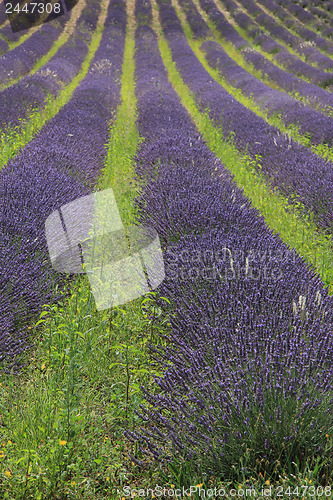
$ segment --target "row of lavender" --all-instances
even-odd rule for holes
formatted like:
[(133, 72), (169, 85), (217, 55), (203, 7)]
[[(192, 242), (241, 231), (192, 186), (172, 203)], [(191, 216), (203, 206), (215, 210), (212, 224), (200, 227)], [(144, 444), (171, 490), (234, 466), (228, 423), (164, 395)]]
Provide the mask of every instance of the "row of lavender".
[[(245, 60), (261, 71), (262, 75), (269, 79), (280, 88), (287, 92), (297, 94), (308, 100), (310, 106), (321, 109), (322, 112), (331, 114), (333, 107), (333, 97), (331, 93), (313, 84), (308, 83), (281, 69), (264, 57), (261, 53), (257, 51), (248, 44), (242, 49), (242, 44), (244, 41), (233, 28), (229, 26), (231, 28), (227, 40), (236, 44)], [(192, 1), (183, 0), (181, 3), (184, 8), (194, 34), (198, 38), (203, 38), (212, 34), (203, 20)], [(224, 27), (226, 21), (222, 23), (224, 19), (222, 15), (216, 8), (212, 7), (213, 3), (209, 0), (203, 5), (211, 20), (215, 23), (218, 18), (217, 27), (224, 38), (226, 34)], [(228, 2), (229, 9), (233, 6)], [(325, 78), (327, 79), (326, 73)]]
[[(308, 135), (313, 143), (318, 144), (322, 142), (329, 144), (333, 144), (333, 119), (329, 118), (301, 103), (287, 94), (270, 87), (249, 73), (236, 63), (227, 54), (219, 44), (211, 40), (203, 43), (200, 49), (205, 52), (207, 60), (212, 67), (217, 68), (225, 80), (234, 86), (253, 99), (259, 106), (267, 111), (269, 116), (278, 113), (286, 125), (294, 124), (298, 125), (301, 133)], [(185, 8), (188, 21), (194, 34), (198, 37), (198, 32), (212, 36), (207, 25), (201, 17), (191, 0), (180, 0), (181, 6)], [(330, 101), (332, 111), (333, 98)]]
[[(48, 255), (44, 224), (47, 217), (62, 205), (90, 192), (98, 179), (106, 152), (105, 148), (108, 138), (108, 125), (113, 112), (120, 101), (120, 91), (117, 76), (121, 71), (126, 27), (126, 12), (123, 0), (111, 0), (101, 42), (95, 54), (89, 71), (74, 92), (70, 101), (61, 110), (24, 149), (15, 159), (11, 160), (0, 173), (1, 220), (0, 257), (2, 268), (0, 283), (1, 316), (0, 323), (0, 348), (2, 361), (18, 363), (14, 357), (29, 345), (27, 321), (34, 318), (40, 311), (42, 304), (53, 300), (55, 284), (64, 285), (67, 281), (63, 276), (52, 269)], [(105, 60), (111, 60), (113, 64), (105, 64)]]
[[(235, 21), (238, 26), (246, 31), (247, 36), (252, 40), (253, 45), (258, 46), (265, 52), (269, 54), (282, 66), (289, 72), (294, 75), (304, 78), (315, 85), (326, 87), (332, 84), (333, 79), (332, 74), (324, 72), (324, 70), (310, 65), (293, 55), (274, 39), (263, 30), (259, 26), (255, 21), (244, 12), (239, 12), (239, 10), (235, 10), (233, 0), (222, 0), (223, 4)], [(224, 25), (228, 24), (221, 12), (217, 9), (213, 0), (200, 0), (201, 7), (212, 17), (218, 19), (218, 23), (217, 27), (224, 38), (225, 36)], [(230, 35), (227, 39), (238, 48), (252, 49), (252, 47), (248, 42), (245, 46), (244, 40), (233, 27), (229, 28)], [(250, 0), (238, 0), (247, 10), (251, 15), (255, 15), (258, 8), (256, 4)]]
[[(208, 149), (168, 81), (154, 33), (148, 26), (141, 25), (136, 32), (136, 85), (139, 134), (146, 139), (138, 152), (136, 164), (138, 179), (149, 181), (137, 201), (139, 213), (138, 221), (154, 227), (163, 240), (166, 277), (160, 288), (160, 295), (169, 299), (170, 306), (161, 297), (157, 302), (169, 316), (171, 324), (166, 347), (150, 347), (154, 358), (165, 371), (163, 377), (155, 377), (156, 389), (151, 392), (142, 386), (145, 402), (138, 413), (149, 425), (136, 432), (124, 432), (128, 438), (139, 443), (142, 452), (152, 454), (157, 460), (170, 459), (174, 456), (204, 458), (212, 473), (230, 469), (232, 456), (242, 456), (246, 446), (259, 452), (271, 463), (283, 447), (287, 450), (298, 446), (306, 454), (316, 453), (324, 444), (316, 432), (323, 425), (328, 429), (332, 424), (332, 369), (333, 339), (331, 335), (333, 320), (333, 302), (319, 277), (313, 273), (303, 259), (269, 230), (263, 218), (233, 181), (230, 174)], [(167, 20), (170, 7), (160, 2), (162, 24), (169, 38), (177, 45), (183, 39)], [(149, 22), (149, 16), (137, 9), (138, 18)], [(260, 412), (263, 418), (256, 433), (256, 425)], [(182, 54), (185, 44), (178, 46), (178, 54)], [(189, 70), (193, 63), (190, 57), (187, 63)], [(283, 413), (284, 425), (280, 426)], [(299, 444), (294, 437), (298, 433)]]
[[(277, 0), (276, 3), (284, 8), (292, 15), (300, 20), (304, 24), (312, 25), (315, 29), (319, 29), (323, 36), (331, 38), (333, 34), (333, 19), (330, 10), (330, 5), (326, 3), (321, 2), (313, 6), (313, 2), (303, 1), (301, 6), (287, 0)], [(330, 3), (333, 11), (333, 2)], [(317, 22), (319, 18), (321, 21)]]
[(160, 6), (160, 14), (162, 27), (172, 52), (173, 58), (184, 81), (195, 95), (199, 107), (202, 111), (209, 109), (209, 115), (222, 129), (225, 136), (233, 135), (235, 144), (239, 150), (246, 152), (254, 159), (260, 157), (261, 170), (274, 187), (278, 187), (283, 193), (291, 199), (297, 193), (300, 202), (304, 204), (306, 210), (312, 212), (318, 225), (332, 232), (333, 228), (333, 167), (331, 163), (313, 154), (310, 150), (281, 133), (277, 128), (269, 125), (261, 118), (240, 103), (212, 79), (208, 72), (202, 66), (189, 46), (176, 13), (170, 2), (165, 1)]
[(26, 76), (17, 83), (3, 90), (0, 94), (0, 99), (1, 119), (0, 128), (14, 127), (19, 125), (22, 119), (28, 117), (32, 110), (40, 109), (44, 106), (47, 96), (56, 96), (64, 85), (69, 83), (78, 73), (85, 58), (88, 52), (88, 46), (90, 42), (93, 31), (96, 27), (100, 10), (100, 3), (96, 0), (88, 0), (85, 5), (82, 12), (68, 41), (63, 44), (52, 58), (38, 70), (35, 74)]

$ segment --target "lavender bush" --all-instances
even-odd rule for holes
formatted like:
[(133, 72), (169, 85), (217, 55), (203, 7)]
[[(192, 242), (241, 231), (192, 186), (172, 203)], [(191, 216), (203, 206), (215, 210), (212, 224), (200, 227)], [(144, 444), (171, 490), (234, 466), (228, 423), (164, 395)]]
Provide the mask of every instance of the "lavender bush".
[[(74, 92), (71, 99), (61, 110), (52, 121), (47, 123), (33, 141), (0, 172), (1, 218), (0, 258), (2, 263), (2, 271), (0, 279), (1, 314), (0, 325), (0, 349), (4, 364), (17, 363), (16, 354), (28, 347), (27, 322), (35, 317), (40, 311), (42, 304), (52, 300), (57, 295), (55, 286), (64, 287), (69, 280), (52, 269), (48, 254), (44, 228), (44, 223), (49, 214), (62, 205), (90, 192), (96, 183), (103, 164), (108, 133), (108, 123), (114, 110), (120, 101), (119, 84), (114, 77), (121, 68), (125, 36), (124, 15), (116, 27), (111, 21), (116, 9), (125, 12), (125, 4), (119, 0), (111, 1), (101, 43), (94, 56), (88, 73)], [(113, 64), (107, 64), (111, 59)]]
[[(262, 456), (268, 471), (278, 459), (285, 465), (296, 459), (302, 468), (306, 459), (314, 454), (325, 455), (326, 434), (332, 430), (332, 319), (332, 301), (319, 277), (313, 273), (303, 259), (287, 246), (268, 229), (263, 219), (233, 182), (231, 176), (203, 142), (168, 81), (158, 50), (154, 33), (147, 26), (138, 28), (136, 35), (136, 67), (139, 133), (146, 138), (137, 156), (137, 174), (139, 179), (151, 179), (138, 199), (139, 220), (155, 227), (167, 246), (164, 256), (166, 273), (157, 302), (170, 319), (171, 333), (165, 336), (167, 347), (150, 347), (155, 359), (165, 371), (163, 376), (154, 379), (158, 387), (153, 393), (142, 386), (147, 405), (141, 405), (141, 418), (150, 425), (139, 432), (125, 432), (126, 437), (139, 442), (141, 452), (163, 461), (171, 461), (176, 455), (183, 465), (185, 460), (195, 460), (202, 465), (202, 471), (230, 477), (232, 465), (238, 466), (240, 457), (255, 467)], [(153, 84), (157, 77), (160, 83), (157, 89)]]

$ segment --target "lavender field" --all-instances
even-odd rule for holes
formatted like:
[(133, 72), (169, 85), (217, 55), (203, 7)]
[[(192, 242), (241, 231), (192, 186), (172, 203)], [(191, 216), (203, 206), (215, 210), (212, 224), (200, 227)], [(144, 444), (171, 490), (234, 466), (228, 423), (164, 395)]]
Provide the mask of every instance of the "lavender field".
[[(13, 500), (163, 498), (333, 498), (333, 0), (81, 0), (61, 16), (16, 33), (6, 15), (7, 2), (0, 2), (0, 232), (0, 498)], [(70, 206), (112, 190), (116, 210), (103, 215), (104, 224), (113, 217), (127, 227), (147, 227), (156, 234), (163, 263), (163, 279), (154, 281), (146, 268), (146, 291), (101, 309), (87, 264), (56, 266), (52, 251), (70, 244), (86, 225), (83, 204), (69, 220)], [(117, 249), (121, 287), (128, 281), (127, 260), (120, 261)], [(86, 252), (74, 242), (83, 263)], [(59, 220), (57, 228), (48, 226), (49, 220)]]

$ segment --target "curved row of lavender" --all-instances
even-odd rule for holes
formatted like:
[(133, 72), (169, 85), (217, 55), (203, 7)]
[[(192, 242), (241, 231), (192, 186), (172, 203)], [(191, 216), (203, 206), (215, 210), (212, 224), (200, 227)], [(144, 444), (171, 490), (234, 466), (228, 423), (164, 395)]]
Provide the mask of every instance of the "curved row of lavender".
[[(323, 116), (321, 113), (306, 106), (287, 94), (278, 90), (273, 89), (249, 73), (235, 62), (224, 50), (217, 42), (210, 40), (205, 42), (201, 46), (201, 50), (205, 53), (208, 63), (213, 67), (218, 70), (228, 83), (241, 90), (246, 95), (253, 98), (254, 102), (267, 112), (269, 117), (274, 114), (279, 114), (285, 125), (296, 124), (302, 134), (308, 134), (314, 144), (326, 143), (330, 145), (333, 144), (333, 118)], [(211, 35), (209, 28), (198, 12), (191, 0), (180, 0), (180, 4), (185, 10), (189, 24), (195, 36), (198, 36), (199, 29), (203, 36)]]
[[(332, 41), (327, 40), (322, 36), (306, 27), (294, 17), (288, 13), (285, 9), (279, 5), (273, 0), (258, 0), (268, 11), (279, 18), (288, 29), (291, 29), (297, 33), (303, 40), (312, 42), (313, 45), (328, 54), (333, 55), (333, 46)], [(302, 14), (297, 16), (301, 22), (306, 17), (312, 21), (317, 19), (300, 7)]]
[(203, 19), (198, 10), (192, 1), (193, 0), (179, 0), (180, 5), (185, 14), (188, 23), (189, 23), (192, 32), (195, 39), (202, 39), (214, 37), (213, 33), (207, 24)]
[(9, 162), (0, 173), (0, 260), (1, 264), (0, 287), (0, 306), (1, 310), (0, 327), (0, 353), (3, 363), (18, 363), (15, 356), (28, 347), (29, 341), (26, 324), (40, 312), (42, 304), (55, 300), (55, 285), (65, 286), (69, 278), (53, 270), (48, 255), (44, 224), (48, 216), (62, 205), (91, 192), (98, 179), (106, 152), (105, 148), (108, 138), (108, 123), (120, 100), (120, 88), (118, 76), (121, 72), (126, 28), (126, 11), (123, 0), (111, 0), (101, 42), (94, 56), (88, 73), (75, 90), (71, 99), (59, 112), (24, 149), (19, 155)]
[(93, 31), (96, 27), (100, 10), (100, 4), (98, 0), (88, 0), (84, 8), (68, 41), (62, 45), (53, 57), (34, 74), (24, 77), (17, 83), (3, 90), (0, 94), (0, 102), (1, 116), (0, 129), (18, 126), (21, 124), (22, 119), (27, 118), (33, 110), (42, 109), (45, 104), (47, 96), (51, 95), (56, 96), (63, 86), (73, 80), (79, 71), (86, 56)]
[[(155, 378), (155, 389), (149, 390), (142, 386), (145, 403), (137, 413), (147, 424), (136, 432), (125, 431), (125, 436), (138, 443), (141, 451), (160, 460), (172, 459), (173, 455), (201, 458), (212, 474), (230, 470), (229, 451), (233, 448), (232, 456), (242, 456), (246, 448), (256, 451), (270, 462), (278, 458), (283, 462), (280, 451), (301, 450), (310, 455), (322, 449), (326, 438), (317, 438), (322, 425), (329, 429), (332, 424), (332, 406), (333, 302), (319, 277), (313, 273), (303, 259), (269, 230), (263, 218), (232, 180), (231, 176), (203, 141), (169, 82), (159, 52), (155, 34), (148, 26), (140, 26), (136, 32), (136, 85), (139, 133), (145, 140), (138, 153), (136, 162), (137, 178), (149, 181), (137, 201), (139, 212), (138, 222), (154, 227), (167, 247), (164, 256), (166, 277), (159, 289), (161, 295), (170, 300), (170, 307), (160, 298), (157, 302), (169, 316), (171, 325), (167, 346), (158, 348), (150, 345), (152, 355), (165, 375)], [(261, 412), (262, 420), (256, 433), (256, 421)], [(143, 463), (130, 455), (135, 462)]]
[[(282, 65), (286, 70), (294, 75), (309, 80), (311, 83), (325, 87), (331, 84), (333, 79), (332, 74), (328, 73), (321, 69), (308, 64), (292, 54), (287, 50), (273, 38), (260, 28), (256, 21), (250, 17), (244, 12), (240, 12), (234, 8), (235, 3), (231, 0), (221, 0), (221, 1), (235, 21), (247, 34), (251, 39), (254, 46), (259, 46), (261, 50), (272, 55), (278, 64)], [(252, 15), (256, 16), (258, 7), (252, 0), (239, 0), (243, 7)], [(215, 11), (210, 12), (214, 4), (213, 0), (200, 0), (201, 7), (208, 13), (213, 20), (216, 14)], [(220, 35), (224, 36), (223, 31)], [(219, 15), (223, 15), (218, 11)]]
[(34, 64), (51, 49), (53, 44), (63, 31), (70, 17), (71, 13), (69, 12), (58, 18), (43, 25), (20, 45), (0, 57), (0, 84), (5, 84), (26, 74), (33, 68)]
[(159, 4), (161, 24), (178, 70), (184, 81), (195, 95), (197, 103), (201, 110), (209, 109), (209, 115), (222, 129), (225, 136), (233, 135), (235, 144), (239, 150), (246, 151), (254, 159), (259, 156), (260, 160), (261, 170), (271, 184), (277, 187), (291, 200), (296, 193), (306, 210), (312, 212), (318, 225), (330, 231), (333, 231), (333, 167), (331, 163), (317, 156), (308, 149), (280, 132), (276, 127), (271, 126), (263, 119), (241, 104), (223, 88), (215, 82), (198, 60), (189, 46), (180, 22), (170, 2), (160, 0)]
[[(320, 69), (327, 70), (333, 70), (333, 60), (329, 57), (321, 53), (320, 51), (310, 44), (304, 43), (306, 41), (293, 34), (287, 29), (276, 22), (275, 18), (267, 14), (255, 4), (257, 8), (261, 11), (255, 18), (255, 23), (263, 27), (274, 39), (278, 39), (292, 47), (298, 54), (305, 57), (307, 61), (317, 64)], [(325, 45), (325, 49), (327, 53), (333, 53), (333, 45), (331, 41), (322, 40), (313, 32), (311, 40), (315, 38), (315, 44), (320, 43)], [(247, 0), (247, 4), (253, 2), (253, 0)]]

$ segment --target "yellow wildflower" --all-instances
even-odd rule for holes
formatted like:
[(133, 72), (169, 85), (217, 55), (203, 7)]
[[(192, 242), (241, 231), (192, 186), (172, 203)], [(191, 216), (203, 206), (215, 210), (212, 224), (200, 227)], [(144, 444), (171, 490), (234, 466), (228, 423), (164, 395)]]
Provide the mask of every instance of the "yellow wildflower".
[(41, 370), (44, 370), (46, 366), (44, 362), (41, 366)]
[(265, 484), (268, 485), (270, 484), (269, 480), (266, 480)]
[(10, 478), (12, 475), (10, 471), (8, 470), (5, 471), (5, 476), (8, 478)]
[(8, 439), (7, 445), (12, 445), (12, 442), (9, 440)]
[(59, 445), (61, 446), (65, 446), (67, 443), (67, 441), (65, 440), (59, 440)]

